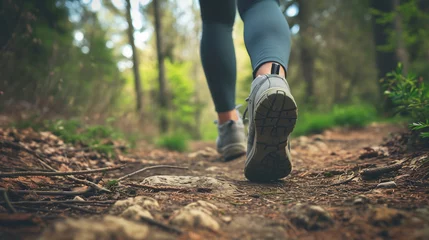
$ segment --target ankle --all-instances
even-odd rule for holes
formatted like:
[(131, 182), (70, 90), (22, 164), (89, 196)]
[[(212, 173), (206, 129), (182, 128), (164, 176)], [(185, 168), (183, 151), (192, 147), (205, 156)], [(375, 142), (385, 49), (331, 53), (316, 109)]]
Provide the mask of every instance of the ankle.
[(236, 110), (234, 109), (226, 112), (218, 112), (218, 123), (219, 125), (227, 122), (231, 120), (235, 121), (239, 120), (239, 117)]
[[(279, 63), (273, 62), (266, 62), (259, 67), (256, 72), (256, 76), (268, 74), (271, 74), (271, 68), (274, 63), (277, 64)], [(281, 66), (280, 69), (279, 76), (285, 78), (285, 69), (280, 65)]]

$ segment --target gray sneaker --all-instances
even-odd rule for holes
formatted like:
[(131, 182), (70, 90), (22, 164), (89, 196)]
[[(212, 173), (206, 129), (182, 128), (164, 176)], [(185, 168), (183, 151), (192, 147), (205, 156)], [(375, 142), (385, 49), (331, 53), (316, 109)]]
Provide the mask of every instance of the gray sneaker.
[(295, 125), (297, 117), (297, 106), (289, 88), (287, 81), (283, 78), (276, 74), (271, 74), (257, 77), (252, 83), (250, 96), (246, 100), (248, 101), (249, 123), (247, 159), (245, 163), (245, 168), (244, 172), (247, 179), (260, 182), (276, 180), (285, 177), (290, 173), (292, 168), (290, 152), (289, 137)]
[(224, 157), (225, 161), (229, 161), (239, 157), (246, 153), (246, 143), (245, 130), (243, 122), (241, 118), (237, 121), (231, 120), (225, 123), (218, 126), (218, 137), (216, 141), (217, 151)]

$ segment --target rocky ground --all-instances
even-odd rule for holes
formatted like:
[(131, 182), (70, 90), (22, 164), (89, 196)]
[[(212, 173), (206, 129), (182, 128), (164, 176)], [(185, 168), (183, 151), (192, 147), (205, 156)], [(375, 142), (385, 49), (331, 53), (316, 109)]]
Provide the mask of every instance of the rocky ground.
[[(322, 134), (297, 138), (292, 141), (294, 170), (291, 175), (280, 181), (264, 184), (248, 182), (243, 175), (244, 157), (225, 163), (216, 153), (213, 143), (195, 142), (190, 152), (178, 153), (143, 145), (125, 155), (119, 146), (115, 157), (108, 158), (81, 146), (67, 145), (49, 132), (35, 132), (31, 130), (0, 129), (0, 188), (3, 198), (0, 204), (0, 239), (240, 239), (429, 239), (429, 151), (422, 149), (406, 150), (404, 137), (390, 133), (401, 131), (399, 127), (383, 124), (375, 124), (358, 130), (340, 129), (327, 131)], [(64, 172), (82, 171), (72, 175), (58, 176)]]

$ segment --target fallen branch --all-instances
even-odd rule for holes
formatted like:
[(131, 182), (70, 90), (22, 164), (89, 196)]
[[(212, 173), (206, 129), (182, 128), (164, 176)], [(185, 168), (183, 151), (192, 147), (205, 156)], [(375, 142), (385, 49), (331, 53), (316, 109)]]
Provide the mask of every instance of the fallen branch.
[(18, 177), (23, 176), (59, 176), (76, 175), (87, 174), (103, 172), (111, 171), (120, 169), (124, 168), (124, 165), (120, 166), (114, 167), (109, 167), (97, 169), (89, 170), (74, 171), (66, 172), (59, 172), (61, 171), (53, 172), (33, 171), (13, 172), (0, 172), (0, 178)]
[(23, 206), (16, 206), (16, 208), (24, 210), (30, 210), (28, 211), (39, 212), (37, 211), (43, 212), (54, 213), (58, 213), (60, 214), (64, 212), (62, 211), (54, 210), (50, 209), (36, 208), (29, 207)]
[(182, 234), (183, 232), (183, 231), (177, 228), (167, 225), (163, 223), (150, 218), (144, 216), (140, 216), (140, 220), (152, 225), (156, 226), (162, 229), (170, 232), (174, 232), (178, 234)]
[(62, 204), (58, 204), (61, 206), (72, 209), (87, 213), (92, 214), (99, 214), (99, 212), (88, 209), (81, 207), (68, 204), (60, 203)]
[(357, 172), (356, 174), (355, 172), (353, 175), (348, 178), (341, 181), (336, 182), (329, 185), (330, 186), (335, 186), (348, 183), (352, 181), (352, 180), (358, 176)]
[(386, 173), (398, 170), (402, 168), (404, 161), (401, 162), (396, 164), (380, 167), (367, 169), (363, 169), (360, 173), (361, 177), (365, 179), (375, 178), (385, 173)]
[(190, 188), (180, 187), (162, 186), (157, 186), (142, 184), (141, 184), (128, 183), (124, 185), (126, 185), (139, 188), (143, 188), (152, 190), (161, 191), (181, 191), (189, 189)]
[(10, 201), (8, 197), (7, 191), (9, 190), (5, 189), (1, 191), (3, 191), (3, 197), (4, 199), (9, 212), (12, 213), (17, 213), (17, 211), (13, 206)]
[(187, 170), (188, 169), (187, 167), (183, 167), (168, 165), (155, 165), (157, 166), (152, 166), (143, 168), (136, 171), (128, 174), (117, 179), (115, 180), (118, 182), (130, 177), (139, 173), (149, 170), (161, 168), (166, 168), (179, 169), (183, 169)]
[[(22, 201), (10, 202), (11, 204), (18, 205), (34, 204), (39, 205), (48, 204), (46, 205), (55, 204), (76, 204), (89, 205), (93, 204), (98, 205), (106, 205), (113, 204), (117, 201), (113, 200), (97, 201), (89, 201), (69, 200), (62, 200), (60, 201)], [(5, 204), (5, 202), (0, 202), (0, 204)]]
[[(0, 146), (8, 147), (17, 150), (21, 150), (26, 152), (36, 157), (39, 163), (53, 172), (58, 172), (58, 171), (45, 162), (42, 154), (40, 154), (21, 145), (8, 141), (0, 141)], [(111, 191), (103, 187), (101, 187), (94, 183), (87, 180), (78, 179), (78, 178), (71, 176), (65, 176), (66, 178), (76, 182), (79, 183), (92, 187), (94, 189), (104, 192), (108, 192), (110, 193)]]
[[(0, 191), (8, 191), (12, 193), (21, 194), (31, 194), (31, 193), (39, 195), (61, 196), (73, 196), (82, 195), (89, 192), (92, 189), (90, 188), (86, 189), (88, 190), (80, 191), (48, 191), (28, 190), (13, 190), (11, 189), (7, 190), (4, 188), (0, 188)], [(7, 201), (5, 198), (5, 202), (7, 203)]]

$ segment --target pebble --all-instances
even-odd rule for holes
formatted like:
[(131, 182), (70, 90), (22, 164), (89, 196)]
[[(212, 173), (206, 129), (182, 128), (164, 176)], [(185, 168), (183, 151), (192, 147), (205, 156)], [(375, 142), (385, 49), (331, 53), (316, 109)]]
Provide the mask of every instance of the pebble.
[(149, 230), (148, 226), (124, 219), (119, 217), (111, 216), (106, 216), (101, 219), (68, 219), (56, 223), (52, 226), (48, 227), (42, 235), (40, 239), (42, 240), (59, 239), (59, 235), (61, 240), (87, 240), (110, 239), (125, 239), (138, 240), (146, 238)]
[(76, 196), (72, 199), (75, 201), (85, 201), (82, 197), (78, 196)]
[(208, 229), (213, 231), (217, 231), (220, 229), (220, 225), (213, 215), (213, 211), (218, 211), (218, 209), (215, 205), (205, 201), (199, 200), (199, 201), (189, 204), (176, 212), (170, 221), (173, 225), (189, 227), (197, 228), (201, 228)]
[(144, 217), (148, 218), (153, 219), (153, 217), (149, 211), (138, 205), (134, 205), (129, 207), (118, 216), (131, 220), (138, 221), (142, 218), (140, 217)]
[(137, 205), (147, 210), (157, 209), (160, 207), (159, 206), (158, 202), (154, 199), (149, 197), (143, 196), (136, 196), (138, 197), (130, 198), (123, 200), (116, 201), (114, 205), (110, 208), (110, 213), (114, 215), (118, 215), (124, 212), (125, 210), (131, 206), (133, 206)]
[(397, 185), (394, 181), (391, 181), (387, 182), (380, 183), (375, 187), (378, 188), (396, 188), (397, 186)]
[(325, 229), (331, 227), (334, 223), (332, 216), (324, 209), (321, 206), (305, 204), (298, 204), (287, 210), (286, 214), (293, 224), (299, 227), (303, 228), (307, 230), (318, 230)]

